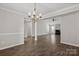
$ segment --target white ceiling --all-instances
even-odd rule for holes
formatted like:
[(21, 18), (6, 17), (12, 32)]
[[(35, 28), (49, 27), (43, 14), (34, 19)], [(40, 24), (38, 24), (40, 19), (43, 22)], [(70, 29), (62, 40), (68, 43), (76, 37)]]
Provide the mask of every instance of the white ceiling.
[[(58, 10), (72, 6), (78, 4), (76, 3), (37, 3), (37, 8), (38, 12), (43, 13), (41, 14), (46, 14), (50, 12), (54, 12)], [(0, 3), (0, 7), (6, 8), (11, 10), (16, 11), (22, 13), (26, 13), (27, 15), (28, 12), (32, 12), (33, 10), (34, 4), (32, 3)]]

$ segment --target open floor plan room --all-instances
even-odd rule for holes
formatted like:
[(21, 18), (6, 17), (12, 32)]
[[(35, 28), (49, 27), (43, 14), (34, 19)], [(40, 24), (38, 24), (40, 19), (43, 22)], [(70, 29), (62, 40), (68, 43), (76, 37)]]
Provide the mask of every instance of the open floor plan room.
[(0, 3), (0, 56), (79, 56), (79, 3)]

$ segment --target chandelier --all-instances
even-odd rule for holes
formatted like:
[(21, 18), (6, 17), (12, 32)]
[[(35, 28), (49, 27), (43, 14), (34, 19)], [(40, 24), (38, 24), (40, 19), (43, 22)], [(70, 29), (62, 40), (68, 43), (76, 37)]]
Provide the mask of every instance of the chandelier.
[[(34, 22), (35, 30), (35, 43), (37, 40), (37, 21), (41, 19), (42, 18), (42, 14), (37, 12), (36, 3), (34, 3), (33, 13), (32, 11), (32, 13), (28, 13), (28, 17), (32, 22), (33, 24)], [(31, 30), (31, 36), (32, 34), (32, 28)], [(25, 17), (24, 19), (26, 19)], [(35, 44), (36, 46), (36, 43)]]
[(38, 19), (42, 18), (42, 14), (40, 12), (38, 15), (37, 11), (36, 4), (35, 2), (34, 5), (33, 12), (32, 13), (28, 13), (28, 17), (31, 18), (29, 19), (33, 21), (31, 22), (35, 22), (34, 23), (38, 21), (36, 20), (40, 20)]

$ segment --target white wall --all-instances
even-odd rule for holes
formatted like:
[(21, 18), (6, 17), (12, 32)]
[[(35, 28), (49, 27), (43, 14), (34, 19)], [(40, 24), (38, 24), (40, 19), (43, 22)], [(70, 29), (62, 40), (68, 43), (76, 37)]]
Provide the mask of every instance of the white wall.
[(30, 36), (31, 34), (31, 22), (26, 22), (25, 20), (24, 25), (24, 37)]
[(48, 21), (44, 20), (39, 20), (37, 23), (37, 31), (38, 35), (44, 35), (49, 33), (49, 25)]
[[(60, 24), (60, 20), (56, 20), (54, 23), (51, 19), (46, 19), (48, 20), (39, 20), (37, 23), (37, 35), (44, 35), (49, 33), (49, 25), (56, 24)], [(24, 31), (25, 31), (24, 34), (25, 32), (25, 37), (29, 36), (30, 34), (31, 36), (31, 22), (29, 23), (25, 22)], [(34, 28), (34, 24), (32, 24), (32, 35), (33, 37), (35, 32)], [(57, 29), (59, 29), (58, 27)]]
[[(41, 20), (37, 22), (37, 35), (41, 35), (48, 34), (48, 28), (49, 30), (48, 26), (48, 22), (44, 20)], [(35, 27), (34, 23), (28, 22), (30, 23), (26, 22), (24, 28), (25, 37), (29, 36), (30, 34), (31, 36), (31, 23), (32, 25), (32, 36), (34, 36), (35, 31)]]
[(24, 21), (22, 16), (17, 14), (13, 13), (0, 9), (0, 50), (3, 49), (11, 47), (25, 43), (24, 42)]
[(66, 15), (60, 16), (57, 18), (61, 20), (61, 43), (67, 44), (75, 46), (78, 46), (79, 48), (79, 12), (75, 12), (75, 13), (68, 14)]

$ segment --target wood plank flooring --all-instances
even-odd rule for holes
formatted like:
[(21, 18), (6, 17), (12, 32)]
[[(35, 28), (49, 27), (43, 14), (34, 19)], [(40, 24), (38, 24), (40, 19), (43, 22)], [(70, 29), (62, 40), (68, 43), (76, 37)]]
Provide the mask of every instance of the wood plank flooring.
[(50, 35), (52, 34), (48, 35), (38, 36), (38, 40), (36, 41), (34, 40), (34, 36), (31, 40), (31, 37), (29, 37), (25, 39), (25, 43), (22, 45), (21, 45), (14, 47), (6, 49), (0, 51), (0, 56), (78, 56), (79, 54), (79, 48), (77, 47), (72, 46), (64, 44), (61, 44), (60, 41), (60, 35)]

